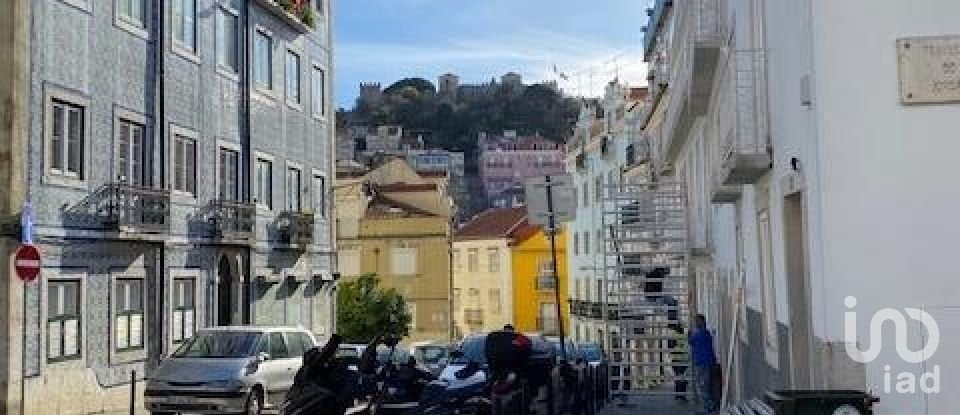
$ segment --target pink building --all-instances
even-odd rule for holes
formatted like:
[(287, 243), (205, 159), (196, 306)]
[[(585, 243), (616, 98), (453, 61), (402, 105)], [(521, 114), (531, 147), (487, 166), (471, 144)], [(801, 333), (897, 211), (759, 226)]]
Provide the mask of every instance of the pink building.
[(513, 131), (505, 131), (502, 136), (490, 137), (483, 133), (478, 137), (479, 157), (479, 168), (485, 196), (494, 206), (508, 207), (513, 204), (522, 203), (522, 190), (525, 179), (535, 176), (559, 174), (563, 174), (565, 151), (563, 145), (539, 136), (520, 137)]

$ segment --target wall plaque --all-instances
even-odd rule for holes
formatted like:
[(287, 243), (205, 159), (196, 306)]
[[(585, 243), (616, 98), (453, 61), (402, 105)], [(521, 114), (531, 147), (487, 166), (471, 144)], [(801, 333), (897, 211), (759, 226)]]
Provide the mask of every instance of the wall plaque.
[(926, 104), (960, 102), (960, 35), (947, 36), (915, 37), (897, 39), (897, 43), (901, 102), (905, 104)]

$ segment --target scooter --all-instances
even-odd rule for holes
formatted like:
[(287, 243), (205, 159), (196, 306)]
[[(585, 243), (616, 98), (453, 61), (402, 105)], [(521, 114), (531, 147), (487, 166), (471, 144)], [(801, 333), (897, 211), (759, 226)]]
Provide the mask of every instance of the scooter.
[(311, 349), (304, 354), (302, 366), (295, 376), (293, 385), (280, 409), (280, 415), (344, 415), (347, 409), (354, 400), (360, 385), (360, 376), (349, 367), (356, 363), (347, 359), (335, 358), (336, 352), (341, 342), (341, 337), (335, 334), (322, 348)]

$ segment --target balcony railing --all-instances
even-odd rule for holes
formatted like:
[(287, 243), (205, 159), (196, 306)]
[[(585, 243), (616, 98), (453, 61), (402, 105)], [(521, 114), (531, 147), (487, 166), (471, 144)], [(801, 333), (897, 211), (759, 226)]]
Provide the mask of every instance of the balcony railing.
[(223, 200), (216, 200), (213, 204), (214, 213), (212, 218), (216, 236), (222, 240), (244, 241), (248, 242), (254, 240), (254, 233), (256, 213), (256, 209), (255, 205), (246, 203)]
[(479, 309), (464, 309), (464, 317), (465, 321), (469, 324), (483, 324), (483, 310)]
[(275, 15), (301, 33), (308, 33), (314, 27), (316, 16), (309, 1), (301, 0), (256, 0), (261, 6), (275, 14)]
[(310, 213), (287, 211), (280, 214), (278, 218), (279, 221), (278, 226), (284, 239), (290, 244), (301, 245), (308, 245), (313, 243), (314, 239), (314, 215)]
[(168, 233), (170, 226), (170, 195), (168, 190), (141, 187), (118, 183), (106, 184), (105, 189), (107, 202), (105, 224), (109, 227), (121, 232), (130, 233)]
[(720, 142), (720, 170), (721, 184), (730, 185), (752, 184), (770, 169), (772, 160), (769, 150), (768, 123), (768, 109), (765, 70), (765, 53), (761, 50), (740, 50), (733, 53), (734, 109), (734, 127), (732, 133), (725, 134)]

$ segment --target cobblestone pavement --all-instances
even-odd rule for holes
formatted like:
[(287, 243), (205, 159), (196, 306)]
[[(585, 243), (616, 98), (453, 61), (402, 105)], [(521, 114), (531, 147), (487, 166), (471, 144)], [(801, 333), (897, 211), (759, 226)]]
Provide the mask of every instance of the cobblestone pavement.
[(672, 396), (651, 396), (647, 397), (634, 397), (626, 402), (615, 400), (604, 409), (599, 415), (693, 415), (697, 413), (698, 408), (696, 404), (674, 400)]

